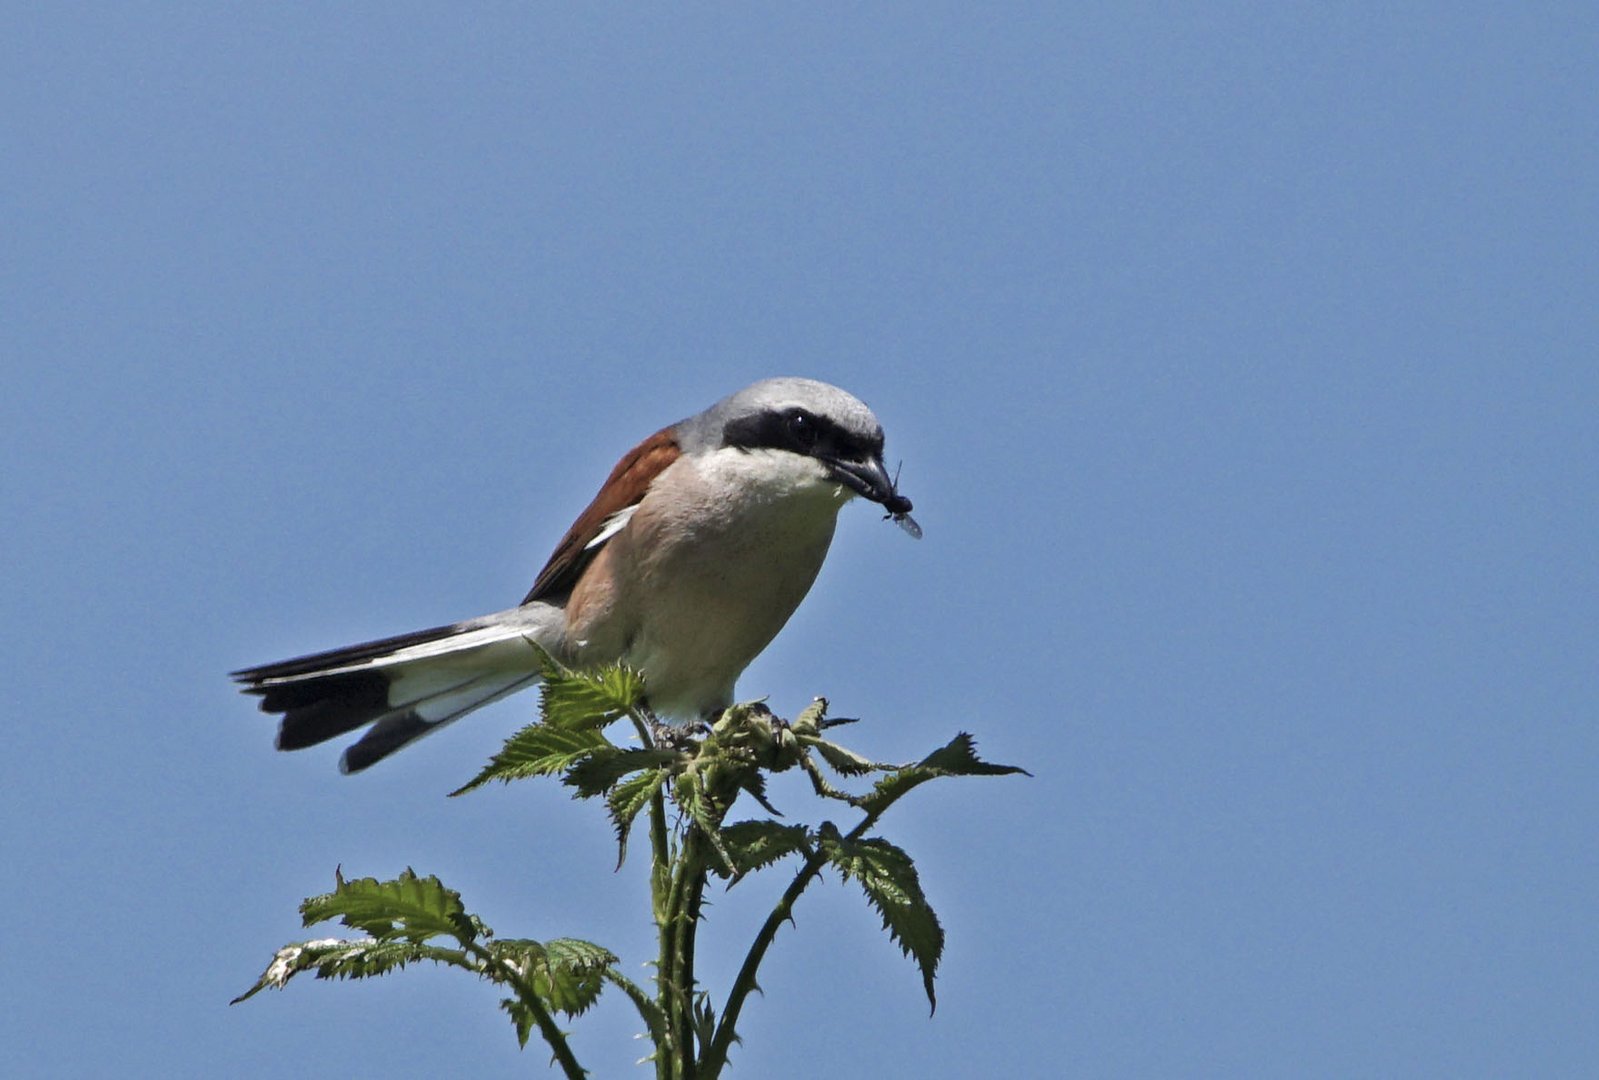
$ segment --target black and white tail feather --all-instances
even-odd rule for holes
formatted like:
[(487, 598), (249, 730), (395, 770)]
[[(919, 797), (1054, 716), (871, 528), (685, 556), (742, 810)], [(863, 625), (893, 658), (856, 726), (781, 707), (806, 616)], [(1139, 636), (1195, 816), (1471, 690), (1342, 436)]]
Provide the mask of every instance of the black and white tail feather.
[(546, 646), (559, 638), (564, 612), (547, 604), (533, 604), (471, 620), (238, 671), (231, 674), (245, 692), (261, 696), (261, 711), (282, 715), (277, 741), (280, 751), (306, 748), (371, 724), (370, 730), (345, 750), (339, 765), (344, 773), (359, 772), (414, 741), (483, 706), (538, 682), (541, 673), (534, 641)]

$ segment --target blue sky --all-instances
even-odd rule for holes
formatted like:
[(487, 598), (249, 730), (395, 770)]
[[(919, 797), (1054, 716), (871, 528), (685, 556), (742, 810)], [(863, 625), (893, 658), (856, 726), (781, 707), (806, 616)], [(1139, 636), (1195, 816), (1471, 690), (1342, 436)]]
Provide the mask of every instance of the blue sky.
[[(712, 8), (125, 3), (13, 12), (0, 48), (3, 221), (0, 576), (10, 732), (0, 771), (6, 892), (14, 905), (0, 990), (0, 1035), (11, 1075), (539, 1075), (542, 1052), (520, 1053), (488, 987), (427, 970), (364, 985), (306, 984), (227, 1008), (298, 925), (294, 905), (346, 874), (439, 873), (503, 934), (592, 937), (640, 964), (650, 952), (639, 865), (614, 875), (606, 823), (546, 784), (446, 799), (531, 712), (531, 696), (499, 704), (357, 779), (336, 774), (336, 748), (277, 755), (270, 722), (228, 686), (228, 669), (494, 610), (515, 601), (617, 456), (641, 436), (767, 374), (805, 374), (849, 387), (878, 411), (927, 537), (916, 545), (864, 507), (850, 508), (814, 594), (739, 687), (789, 713), (824, 692), (874, 757), (910, 759), (964, 729), (1035, 778), (947, 782), (898, 807), (884, 828), (914, 855), (949, 934), (937, 1016), (857, 895), (836, 883), (807, 896), (771, 954), (734, 1063), (740, 1077), (1588, 1075), (1599, 1056), (1596, 481), (1599, 477), (1599, 19), (1591, 5), (958, 5)], [(577, 1052), (600, 1077), (642, 1075), (630, 1009), (613, 1001), (575, 1024)], [(717, 898), (702, 971), (724, 982), (779, 881)], [(800, 787), (778, 788), (791, 817), (812, 812)]]

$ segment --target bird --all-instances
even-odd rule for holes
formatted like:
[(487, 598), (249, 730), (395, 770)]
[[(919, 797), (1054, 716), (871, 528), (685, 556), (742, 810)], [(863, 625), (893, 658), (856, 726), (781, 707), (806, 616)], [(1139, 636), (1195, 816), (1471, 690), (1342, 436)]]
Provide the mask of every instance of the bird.
[(367, 728), (340, 756), (341, 773), (357, 773), (468, 713), (539, 682), (544, 653), (570, 668), (590, 670), (621, 661), (644, 675), (647, 707), (658, 717), (688, 723), (708, 720), (732, 704), (736, 679), (784, 626), (814, 583), (831, 543), (839, 510), (856, 496), (875, 502), (913, 537), (921, 537), (911, 506), (883, 465), (884, 429), (864, 402), (836, 386), (807, 378), (783, 377), (757, 381), (688, 418), (659, 430), (622, 456), (591, 502), (566, 532), (518, 606), (476, 618), (231, 672), (243, 693), (259, 696), (261, 711), (280, 716), (277, 749), (298, 750)]

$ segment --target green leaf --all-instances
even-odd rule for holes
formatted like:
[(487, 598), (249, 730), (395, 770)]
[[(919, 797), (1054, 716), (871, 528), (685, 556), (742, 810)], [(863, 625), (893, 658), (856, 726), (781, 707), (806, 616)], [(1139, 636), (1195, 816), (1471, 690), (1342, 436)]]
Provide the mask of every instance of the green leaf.
[(722, 843), (732, 862), (736, 877), (740, 877), (768, 866), (791, 854), (807, 852), (809, 843), (809, 832), (803, 825), (783, 825), (770, 820), (752, 819), (725, 826), (720, 830)]
[(457, 796), (482, 786), (492, 780), (508, 781), (541, 775), (550, 775), (563, 771), (588, 755), (613, 745), (600, 731), (589, 729), (566, 729), (553, 727), (544, 723), (535, 723), (525, 727), (507, 740), (502, 748), (475, 778), (450, 794)]
[(360, 930), (381, 941), (396, 939), (418, 942), (437, 935), (447, 935), (465, 943), (476, 938), (479, 926), (465, 911), (458, 893), (445, 887), (436, 876), (420, 878), (408, 869), (395, 880), (381, 882), (369, 877), (346, 882), (337, 872), (334, 893), (308, 898), (300, 907), (305, 926), (337, 918), (347, 926)]
[(638, 673), (621, 665), (613, 665), (593, 672), (571, 670), (560, 665), (544, 653), (544, 679), (541, 685), (541, 715), (543, 722), (557, 728), (576, 729), (596, 729), (603, 728), (639, 705), (644, 698), (644, 681)]
[(879, 815), (904, 794), (926, 781), (946, 776), (1030, 774), (1018, 767), (983, 762), (975, 754), (975, 743), (971, 735), (961, 732), (949, 743), (930, 754), (918, 763), (893, 770), (879, 780), (871, 793), (862, 800), (861, 805), (870, 814)]
[(766, 792), (766, 783), (765, 774), (757, 769), (741, 771), (738, 775), (738, 783), (740, 788), (747, 793), (764, 809), (775, 817), (783, 817), (782, 813), (769, 801)]
[(702, 1046), (708, 1046), (714, 1038), (716, 1026), (716, 1012), (708, 991), (699, 991), (694, 997), (691, 1012), (691, 1020), (697, 1043)]
[(516, 939), (508, 938), (495, 940), (485, 944), (489, 954), (496, 960), (504, 963), (520, 975), (528, 978), (539, 967), (545, 963), (547, 952), (544, 944), (532, 939)]
[(235, 1004), (246, 1000), (266, 987), (281, 989), (293, 976), (308, 971), (314, 972), (316, 978), (360, 978), (381, 975), (412, 962), (423, 960), (473, 969), (462, 953), (404, 940), (380, 941), (370, 938), (349, 940), (324, 939), (289, 945), (277, 951), (274, 958), (255, 985), (230, 1003)]
[(816, 697), (795, 719), (790, 726), (796, 733), (814, 735), (820, 732), (829, 706), (828, 700), (824, 697)]
[(553, 1010), (575, 1017), (593, 1005), (603, 989), (605, 970), (617, 962), (617, 957), (608, 950), (589, 942), (562, 938), (543, 943), (522, 939), (490, 942), (489, 951), (496, 960), (509, 966), (530, 984), (541, 999)]
[(834, 742), (816, 736), (798, 735), (799, 741), (803, 744), (814, 749), (832, 768), (842, 775), (855, 776), (863, 775), (886, 768)]
[(546, 943), (548, 968), (551, 987), (549, 998), (552, 1007), (574, 1017), (591, 1007), (604, 988), (603, 973), (620, 959), (615, 954), (593, 943), (577, 939), (557, 938)]
[(712, 724), (712, 733), (719, 736), (728, 736), (749, 729), (753, 723), (769, 723), (772, 715), (763, 698), (755, 701), (734, 703), (723, 710)]
[(508, 1013), (515, 1027), (520, 1048), (524, 1049), (537, 1022), (532, 1010), (519, 998), (501, 999), (500, 1007)]
[(719, 872), (734, 872), (731, 857), (722, 844), (720, 829), (720, 816), (713, 807), (711, 799), (704, 789), (704, 778), (700, 772), (691, 769), (679, 775), (673, 791), (677, 803), (690, 817), (699, 831), (706, 839), (716, 857), (714, 862), (721, 865), (711, 867)]
[(567, 771), (561, 782), (577, 789), (578, 797), (587, 798), (606, 793), (628, 774), (644, 769), (654, 769), (681, 760), (682, 754), (676, 751), (659, 748), (639, 748), (623, 749), (612, 746), (592, 753), (574, 763)]
[(638, 814), (649, 804), (666, 780), (666, 772), (659, 769), (651, 769), (617, 783), (608, 794), (606, 800), (609, 813), (616, 830), (619, 847), (617, 867), (620, 868), (625, 860), (628, 839), (632, 825)]
[(1004, 775), (1015, 774), (1032, 775), (1020, 767), (994, 764), (982, 761), (976, 755), (974, 737), (962, 731), (950, 743), (929, 755), (920, 762), (917, 767), (934, 770), (939, 775)]
[(852, 840), (834, 834), (822, 834), (820, 839), (829, 860), (845, 877), (859, 882), (871, 904), (880, 914), (885, 928), (904, 953), (918, 964), (930, 1004), (936, 1009), (934, 979), (944, 943), (944, 934), (937, 918), (922, 892), (913, 862), (903, 850), (881, 838)]

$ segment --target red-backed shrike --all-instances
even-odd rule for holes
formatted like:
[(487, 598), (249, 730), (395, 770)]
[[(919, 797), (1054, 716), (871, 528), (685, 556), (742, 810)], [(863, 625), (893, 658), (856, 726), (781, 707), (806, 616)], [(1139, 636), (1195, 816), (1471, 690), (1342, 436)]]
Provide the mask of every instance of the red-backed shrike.
[(699, 414), (652, 434), (620, 460), (592, 502), (568, 530), (519, 607), (462, 622), (235, 672), (245, 693), (260, 695), (262, 711), (283, 715), (276, 745), (283, 750), (300, 749), (371, 724), (370, 730), (343, 752), (341, 770), (356, 772), (468, 712), (537, 682), (540, 669), (532, 641), (566, 664), (583, 667), (622, 661), (644, 673), (651, 709), (666, 717), (698, 721), (732, 704), (735, 680), (781, 629), (810, 588), (828, 551), (839, 509), (856, 494), (880, 504), (914, 536), (920, 533), (883, 464), (883, 429), (865, 404), (837, 387), (804, 378), (777, 378), (754, 383)]

